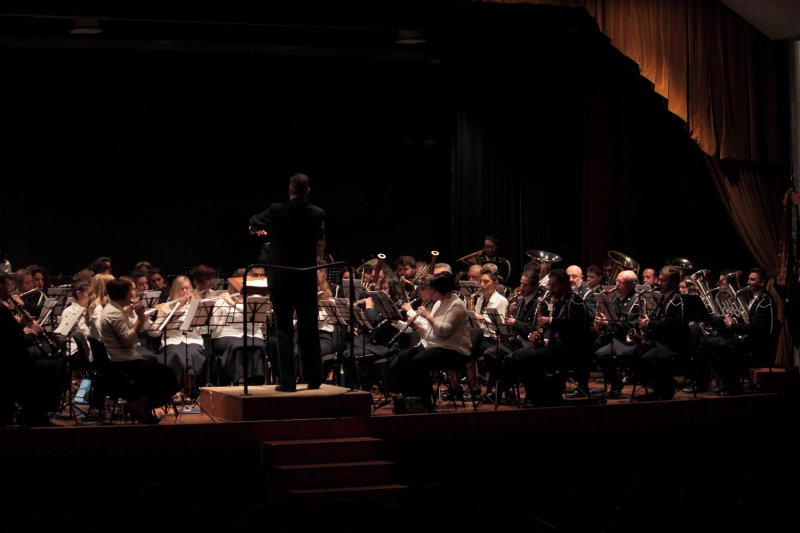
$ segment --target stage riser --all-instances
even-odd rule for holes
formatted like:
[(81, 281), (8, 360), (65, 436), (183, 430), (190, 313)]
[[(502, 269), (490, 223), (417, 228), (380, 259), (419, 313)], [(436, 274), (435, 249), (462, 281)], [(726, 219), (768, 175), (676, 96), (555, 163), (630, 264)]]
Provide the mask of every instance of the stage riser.
[(374, 438), (364, 437), (365, 438), (339, 439), (326, 439), (266, 442), (262, 443), (262, 465), (288, 465), (362, 461), (375, 460), (379, 458), (379, 446), (382, 441)]

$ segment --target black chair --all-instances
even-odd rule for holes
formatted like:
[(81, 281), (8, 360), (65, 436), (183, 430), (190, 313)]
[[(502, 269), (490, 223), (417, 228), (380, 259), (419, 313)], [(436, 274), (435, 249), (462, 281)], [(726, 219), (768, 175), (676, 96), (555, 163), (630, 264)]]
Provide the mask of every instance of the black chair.
[[(745, 374), (749, 374), (750, 368), (767, 368), (770, 378), (770, 384), (774, 387), (775, 383), (775, 379), (773, 371), (778, 345), (782, 331), (783, 324), (779, 319), (774, 318), (770, 337), (766, 345), (756, 347), (747, 356), (747, 364), (744, 370)], [(757, 384), (751, 381), (750, 386), (751, 390), (755, 392), (757, 389)], [(743, 379), (748, 378), (750, 376), (743, 376)]]
[(107, 395), (113, 399), (122, 398), (130, 401), (133, 388), (133, 378), (118, 368), (111, 362), (104, 344), (96, 338), (88, 337), (87, 339), (92, 355), (92, 366), (94, 378), (92, 399), (89, 405), (99, 409), (103, 408), (103, 400)]

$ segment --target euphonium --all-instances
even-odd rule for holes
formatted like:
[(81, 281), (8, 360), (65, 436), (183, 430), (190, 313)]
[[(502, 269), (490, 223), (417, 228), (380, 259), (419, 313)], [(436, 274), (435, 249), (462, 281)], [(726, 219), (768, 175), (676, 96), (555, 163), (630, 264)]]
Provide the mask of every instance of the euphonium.
[(708, 283), (708, 269), (702, 269), (689, 276), (689, 280), (696, 286), (699, 291), (699, 297), (708, 310), (710, 314), (718, 316), (722, 314), (719, 306), (716, 300), (710, 295), (715, 289), (711, 289)]

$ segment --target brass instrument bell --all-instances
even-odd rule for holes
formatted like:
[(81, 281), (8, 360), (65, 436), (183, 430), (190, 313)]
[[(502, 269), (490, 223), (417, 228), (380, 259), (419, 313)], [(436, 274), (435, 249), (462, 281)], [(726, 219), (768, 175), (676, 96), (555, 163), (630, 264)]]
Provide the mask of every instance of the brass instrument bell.
[(687, 271), (692, 270), (696, 267), (695, 263), (691, 259), (685, 258), (673, 257), (665, 260), (668, 265), (672, 266), (678, 270), (680, 274), (681, 278), (685, 277)]
[(607, 253), (610, 260), (613, 262), (614, 266), (609, 277), (606, 281), (606, 283), (613, 284), (615, 281), (618, 274), (624, 270), (631, 270), (638, 274), (641, 265), (633, 258), (618, 251), (612, 250)]

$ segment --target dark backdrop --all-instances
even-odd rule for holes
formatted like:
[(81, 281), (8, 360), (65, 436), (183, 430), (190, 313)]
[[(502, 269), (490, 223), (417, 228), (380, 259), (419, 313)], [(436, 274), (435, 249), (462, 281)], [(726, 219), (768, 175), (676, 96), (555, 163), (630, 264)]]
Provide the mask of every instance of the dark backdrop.
[[(137, 260), (147, 259), (171, 272), (205, 261), (227, 272), (255, 259), (260, 242), (247, 234), (248, 216), (286, 198), (287, 179), (294, 172), (306, 172), (312, 179), (312, 200), (328, 212), (328, 249), (334, 257), (357, 265), (379, 252), (428, 258), (431, 249), (441, 250), (440, 261), (449, 261), (480, 248), (484, 234), (497, 233), (517, 275), (526, 249), (546, 249), (565, 256), (563, 265), (602, 262), (608, 249), (618, 249), (653, 267), (673, 256), (689, 257), (711, 269), (750, 267), (752, 261), (735, 235), (693, 143), (632, 63), (612, 48), (582, 10), (548, 10), (560, 14), (558, 30), (513, 30), (484, 39), (474, 27), (470, 39), (453, 38), (428, 58), (334, 54), (278, 55), (95, 48), (6, 47), (0, 60), (1, 174), (8, 187), (0, 242), (16, 269), (36, 261), (55, 273), (71, 274), (99, 255), (112, 256), (117, 274), (129, 270)], [(523, 29), (526, 16), (541, 26), (535, 5), (486, 13)]]

